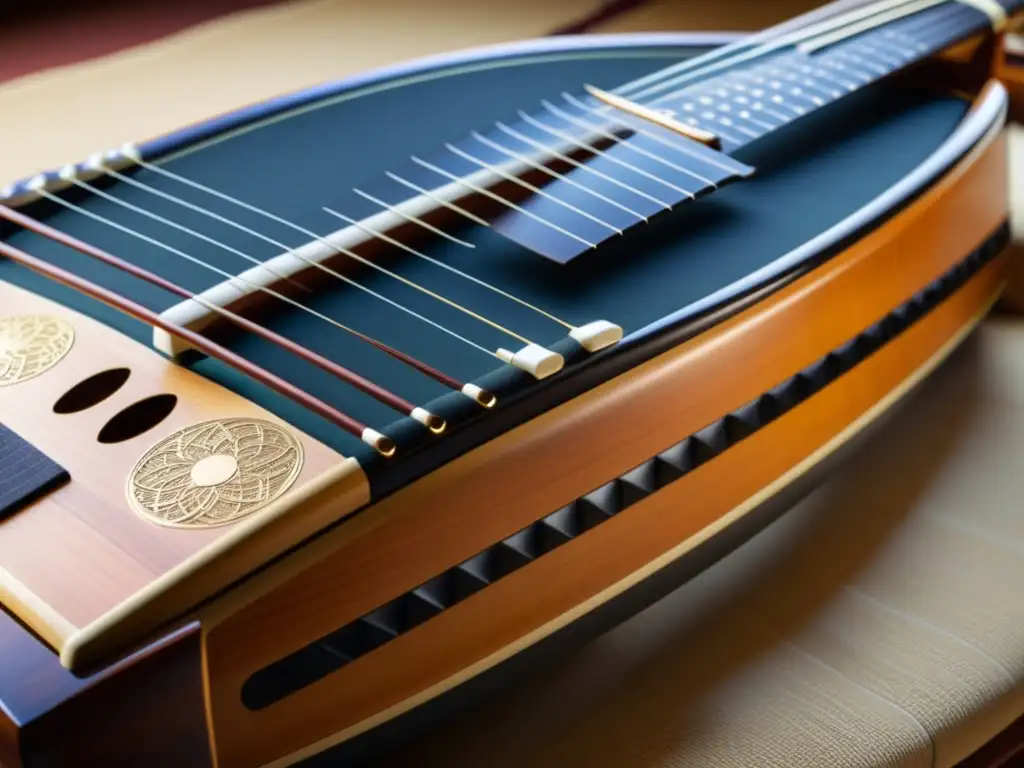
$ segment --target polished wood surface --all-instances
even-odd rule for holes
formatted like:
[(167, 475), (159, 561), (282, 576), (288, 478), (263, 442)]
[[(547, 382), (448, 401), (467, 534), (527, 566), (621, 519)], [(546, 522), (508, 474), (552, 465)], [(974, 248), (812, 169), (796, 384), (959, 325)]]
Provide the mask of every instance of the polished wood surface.
[[(285, 719), (292, 726), (272, 734), (276, 750), (282, 742), (296, 747), (334, 728), (338, 733), (291, 756), (297, 758), (319, 752), (336, 739), (346, 738), (429, 697), (443, 692), (568, 624), (664, 567), (742, 516), (808, 470), (886, 410), (911, 385), (930, 373), (984, 316), (1003, 288), (1005, 261), (1000, 258), (932, 314), (804, 404), (702, 467), (597, 527), (471, 597), (432, 620), (328, 677), (329, 685), (318, 684), (295, 695), (290, 707), (271, 707), (251, 719), (261, 733)], [(242, 766), (258, 764), (230, 758), (225, 763)]]
[[(284, 424), (279, 419), (216, 384), (171, 363), (153, 351), (84, 316), (3, 282), (0, 286), (2, 315), (45, 313), (68, 320), (77, 334), (69, 353), (51, 369), (30, 380), (0, 388), (0, 420), (69, 471), (72, 481), (0, 523), (0, 600), (58, 650), (78, 631), (87, 627), (167, 576), (181, 577), (199, 558), (238, 537), (238, 531), (267, 517), (268, 508), (234, 525), (204, 529), (171, 529), (148, 522), (130, 508), (124, 487), (134, 464), (152, 444), (179, 429), (214, 418), (248, 417)], [(105, 422), (130, 404), (160, 393), (172, 393), (178, 398), (175, 408), (161, 423), (139, 436), (118, 443), (102, 444), (96, 439)], [(346, 467), (357, 491), (350, 500), (354, 508), (368, 496), (360, 470), (327, 447), (289, 427), (303, 445), (305, 457), (302, 471), (293, 487), (291, 499), (300, 498), (304, 488), (329, 473)], [(71, 386), (96, 373), (121, 366), (132, 372), (125, 384), (109, 398), (86, 410), (71, 414), (56, 413), (52, 406)], [(233, 562), (234, 574), (219, 574), (235, 578), (267, 557), (266, 545), (245, 563)], [(217, 588), (216, 580), (196, 585), (205, 595)]]
[[(339, 529), (201, 611), (205, 691), (186, 691), (199, 668), (196, 624), (185, 625), (172, 636), (183, 663), (154, 653), (169, 676), (145, 678), (146, 687), (170, 702), (157, 718), (144, 720), (152, 702), (112, 719), (122, 740), (186, 713), (163, 743), (136, 744), (150, 753), (97, 753), (96, 764), (203, 765), (206, 728), (203, 696), (207, 694), (219, 765), (261, 765), (260, 754), (298, 755), (316, 739), (347, 738), (389, 714), (428, 698), (557, 628), (740, 515), (759, 488), (814, 458), (828, 436), (867, 413), (942, 355), (950, 339), (971, 326), (998, 289), (1005, 263), (994, 263), (943, 306), (869, 362), (760, 434), (686, 479), (632, 508), (599, 536), (583, 537), (333, 676), (259, 714), (241, 710), (239, 687), (250, 672), (386, 600), (625, 470), (771, 384), (856, 332), (958, 259), (1005, 215), (1005, 140), (1001, 138), (895, 219), (813, 274), (721, 327), (461, 459)], [(279, 537), (295, 541), (369, 500), (365, 480), (356, 465), (326, 480), (304, 469), (301, 514), (285, 514), (287, 505), (275, 506), (277, 526), (245, 542), (245, 555), (214, 557), (186, 583), (175, 578), (176, 568), (195, 561), (169, 544), (153, 543), (136, 556), (132, 534), (100, 542), (87, 573), (110, 599), (76, 624), (39, 597), (36, 586), (0, 569), (0, 595), (51, 632), (53, 641), (87, 664), (110, 657), (210, 591), (279, 551)], [(110, 745), (102, 720), (110, 701), (81, 697), (108, 674), (78, 682), (61, 669), (53, 653), (0, 613), (0, 655), (23, 659), (23, 648), (36, 647), (40, 657), (23, 674), (0, 679), (0, 765), (28, 755), (65, 762), (86, 753), (56, 753), (64, 733), (93, 729), (97, 745)], [(75, 544), (85, 530), (90, 547), (95, 526), (132, 512), (115, 504), (91, 518), (87, 506), (107, 493), (123, 504), (122, 483), (98, 482), (52, 506), (59, 520), (41, 531)], [(20, 727), (3, 692), (38, 690), (39, 674), (51, 675), (61, 693), (39, 704), (40, 713), (74, 702), (44, 726)], [(134, 684), (116, 691), (122, 707), (141, 693)], [(210, 553), (228, 539), (210, 535), (197, 548)], [(169, 365), (151, 380), (163, 385), (181, 370)], [(92, 570), (111, 557), (125, 573)], [(625, 519), (645, 533), (624, 538)], [(151, 442), (144, 436), (131, 441), (137, 455)], [(709, 377), (724, 384), (713, 391), (699, 384)], [(9, 647), (3, 640), (9, 628), (19, 641)], [(336, 470), (341, 457), (329, 457), (323, 466)], [(564, 593), (544, 588), (552, 583), (565, 584)], [(49, 443), (60, 451), (66, 432)], [(685, 497), (687, 515), (673, 515)], [(66, 585), (42, 584), (52, 594)], [(0, 388), (0, 420), (7, 414)], [(195, 752), (175, 753), (175, 742)], [(95, 434), (96, 423), (77, 421)], [(5, 535), (0, 525), (0, 563)]]
[(78, 678), (61, 666), (56, 655), (4, 612), (0, 611), (0, 657), (17, 662), (0, 665), (0, 764), (7, 768), (77, 765), (134, 766), (203, 768), (213, 766), (204, 700), (200, 632), (196, 624), (186, 626), (128, 658), (92, 677)]
[[(203, 611), (217, 752), (228, 765), (249, 766), (268, 750), (283, 756), (317, 738), (364, 723), (402, 702), (408, 704), (494, 654), (559, 616), (561, 589), (541, 601), (501, 582), (458, 607), (459, 621), (432, 621), (310, 687), (258, 713), (243, 709), (238, 692), (249, 674), (354, 619), (608, 481), (772, 387), (863, 330), (972, 251), (1006, 219), (1006, 144), (1001, 134), (965, 159), (928, 193), (846, 251), (768, 299), (706, 333), (462, 457), (326, 535)], [(926, 327), (943, 329), (913, 342), (867, 367), (892, 389), (921, 362), (911, 348), (934, 351), (992, 296), (1002, 261), (981, 281), (983, 298), (968, 291), (970, 307), (955, 304), (953, 328), (931, 317)], [(706, 529), (744, 500), (747, 484), (724, 475), (718, 484), (688, 490), (706, 494), (714, 503), (660, 542), (666, 548)], [(754, 443), (779, 458), (762, 469), (783, 474), (798, 452), (811, 450), (801, 433), (821, 436), (798, 416), (778, 423), (802, 425), (794, 433), (781, 426), (768, 433), (783, 442), (776, 448)], [(554, 564), (536, 570), (563, 586), (577, 578)], [(840, 388), (835, 419), (854, 419), (844, 400), (868, 405)], [(582, 571), (610, 583), (592, 561)], [(626, 550), (633, 545), (620, 536), (611, 549)], [(540, 563), (527, 567), (512, 585), (528, 577)], [(511, 613), (506, 625), (499, 616), (498, 603)], [(486, 622), (476, 612), (489, 605)], [(717, 476), (702, 469), (692, 477)], [(579, 589), (598, 588), (593, 580)]]
[(1021, 49), (1013, 48), (1006, 51), (999, 64), (996, 74), (1008, 91), (1010, 98), (1010, 118), (1016, 122), (1024, 122), (1024, 45)]

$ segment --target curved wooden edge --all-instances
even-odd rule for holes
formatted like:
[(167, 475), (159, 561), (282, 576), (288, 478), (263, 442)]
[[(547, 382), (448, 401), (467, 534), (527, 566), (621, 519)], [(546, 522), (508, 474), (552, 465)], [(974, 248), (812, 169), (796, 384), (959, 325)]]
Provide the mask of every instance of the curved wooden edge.
[[(706, 333), (471, 452), (333, 530), (200, 612), (206, 635), (210, 696), (218, 753), (232, 764), (253, 765), (262, 755), (300, 749), (333, 731), (363, 727), (374, 714), (427, 694), (444, 668), (454, 677), (489, 655), (478, 648), (461, 647), (457, 670), (427, 660), (426, 652), (443, 654), (451, 639), (435, 627), (474, 628), (467, 616), (487, 627), (492, 641), (498, 632), (495, 615), (458, 613), (457, 623), (429, 621), (337, 672), (257, 713), (242, 708), (240, 688), (251, 673), (382, 605), (617, 476), (766, 391), (863, 331), (970, 253), (1006, 220), (1006, 141), (996, 124), (983, 141), (934, 187), (891, 220), (812, 273)], [(487, 606), (507, 589), (503, 580), (485, 589)], [(572, 582), (572, 569), (551, 574), (551, 585)], [(722, 489), (709, 487), (701, 493), (721, 499)], [(720, 517), (738, 504), (717, 508)], [(532, 615), (533, 628), (545, 624)], [(579, 570), (594, 573), (593, 563)], [(534, 604), (520, 596), (518, 604)]]
[[(61, 653), (70, 642), (69, 663), (80, 669), (77, 649), (96, 632), (110, 633), (112, 656), (127, 652), (156, 628), (157, 615), (146, 612), (148, 603), (166, 602), (158, 608), (163, 618), (173, 616), (270, 559), (326, 525), (325, 513), (288, 515), (285, 508), (302, 502), (327, 482), (339, 483), (339, 492), (351, 491), (348, 509), (340, 502), (332, 511), (332, 520), (367, 502), (370, 484), (357, 464), (261, 407), (188, 369), (179, 366), (101, 322), (50, 299), (0, 280), (0, 315), (43, 315), (65, 322), (74, 335), (65, 354), (55, 364), (33, 377), (0, 388), (0, 422), (68, 472), (70, 479), (5, 518), (0, 525), (0, 603)], [(268, 421), (286, 430), (303, 449), (292, 487), (274, 503), (231, 525), (189, 529), (164, 527), (136, 512), (127, 494), (126, 483), (139, 459), (158, 441), (199, 423), (228, 418)], [(174, 406), (147, 430), (119, 441), (102, 444), (98, 438), (105, 426), (139, 402), (155, 397), (170, 398)], [(69, 413), (57, 412), (54, 406), (71, 388), (90, 377), (117, 368), (128, 373), (118, 388), (90, 407)], [(111, 627), (112, 613), (123, 626)]]
[[(904, 212), (814, 272), (708, 332), (464, 456), (309, 544), (300, 552), (202, 611), (205, 626), (213, 630), (217, 625), (241, 620), (237, 614), (244, 609), (255, 615), (260, 599), (279, 588), (301, 598), (309, 585), (291, 582), (300, 572), (315, 580), (314, 565), (384, 526), (401, 526), (400, 518), (415, 515), (425, 498), (443, 499), (446, 508), (479, 501), (492, 512), (481, 520), (474, 505), (464, 520), (486, 530), (478, 536), (484, 546), (516, 531), (492, 523), (506, 509), (528, 508), (512, 525), (534, 519), (534, 508), (545, 514), (620, 474), (780, 382), (862, 330), (968, 253), (1007, 218), (1005, 137), (992, 133), (945, 178)], [(571, 489), (538, 494), (539, 480), (527, 487), (508, 476), (509, 461), (529, 458), (539, 452), (544, 458), (529, 463), (536, 479), (558, 474)], [(648, 403), (671, 403), (685, 387), (690, 402), (680, 414), (651, 408)], [(776, 355), (751, 377), (744, 377), (762, 356), (764, 341), (778, 339)], [(870, 301), (842, 295), (843, 288), (858, 284), (871, 288)], [(830, 319), (795, 326), (784, 315), (790, 309), (795, 316)], [(475, 480), (472, 494), (457, 490), (471, 477)], [(570, 454), (598, 438), (577, 460)], [(603, 451), (611, 436), (617, 452)], [(722, 381), (721, 388), (703, 386), (708, 380)], [(382, 597), (371, 593), (368, 602)], [(845, 311), (836, 313), (837, 301)], [(581, 476), (567, 476), (570, 469)]]
[[(390, 706), (273, 760), (254, 762), (253, 752), (237, 764), (284, 768), (361, 734), (443, 694), (553, 634), (675, 562), (801, 478), (884, 415), (946, 359), (988, 313), (1004, 287), (1005, 260), (1001, 258), (988, 266), (948, 301), (872, 357), (788, 415), (707, 465), (708, 471), (698, 471), (656, 493), (616, 517), (458, 604), (443, 621), (428, 621), (403, 641), (402, 637), (335, 674), (329, 690), (304, 689), (305, 705), (286, 736), (274, 733), (274, 749), (284, 737), (295, 746), (327, 724), (328, 717), (316, 716), (316, 707), (324, 708), (329, 700), (334, 721), (368, 710), (367, 701), (390, 702)], [(261, 730), (283, 715), (280, 707), (254, 714), (252, 725)]]
[(144, 639), (159, 627), (307, 538), (370, 502), (369, 484), (357, 460), (349, 457), (304, 485), (269, 505), (257, 515), (234, 526), (212, 545), (201, 550), (95, 621), (67, 637), (61, 649), (61, 664), (72, 670), (88, 669)]
[(0, 566), (0, 604), (20, 618), (54, 648), (59, 648), (76, 632), (76, 627), (61, 614), (6, 570)]

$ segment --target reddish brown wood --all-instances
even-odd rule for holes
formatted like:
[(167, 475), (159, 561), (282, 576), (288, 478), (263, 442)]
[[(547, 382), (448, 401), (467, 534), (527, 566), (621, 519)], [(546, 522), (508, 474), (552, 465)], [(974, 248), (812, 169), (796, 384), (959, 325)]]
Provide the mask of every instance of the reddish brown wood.
[[(269, 329), (262, 326), (228, 309), (209, 304), (208, 308), (245, 330), (268, 340), (339, 378), (398, 411), (411, 414), (415, 405), (366, 379), (358, 374)], [(0, 205), (0, 218), (55, 241), (186, 299), (196, 298), (191, 292), (156, 274), (5, 206)], [(463, 384), (439, 372), (422, 362), (352, 329), (345, 330), (407, 364), (418, 369), (442, 383), (461, 390)]]
[[(0, 254), (57, 282), (62, 283), (151, 325), (162, 329), (186, 341), (204, 354), (220, 360), (326, 418), (338, 426), (360, 438), (366, 426), (272, 373), (257, 366), (240, 356), (199, 334), (165, 320), (157, 313), (98, 285), (28, 254), (5, 243), (0, 242)], [(387, 448), (381, 447), (386, 454)]]
[(1007, 54), (1004, 58), (1001, 65), (998, 69), (996, 75), (1006, 88), (1010, 98), (1009, 118), (1013, 121), (1019, 123), (1024, 122), (1024, 56), (1017, 54)]
[(201, 638), (198, 623), (182, 628), (118, 663), (89, 677), (78, 678), (60, 665), (56, 655), (7, 614), (0, 611), (0, 657), (17, 662), (0, 665), (0, 760), (6, 768), (29, 766), (101, 765), (108, 766), (186, 766), (198, 768), (212, 765), (202, 679)]

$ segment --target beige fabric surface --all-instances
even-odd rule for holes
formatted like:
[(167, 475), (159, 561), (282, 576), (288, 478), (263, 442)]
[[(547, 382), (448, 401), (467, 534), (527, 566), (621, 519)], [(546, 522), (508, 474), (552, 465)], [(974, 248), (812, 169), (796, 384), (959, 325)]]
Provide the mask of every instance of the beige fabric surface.
[[(914, 398), (900, 416), (835, 478), (746, 546), (644, 613), (581, 650), (569, 662), (395, 760), (392, 766), (530, 766), (651, 768), (779, 766), (950, 766), (1024, 711), (1024, 470), (1024, 321), (992, 319)], [(47, 72), (0, 87), (0, 180), (80, 158), (98, 147), (144, 138), (272, 95), (412, 56), (534, 35), (579, 16), (592, 0), (520, 0), (496, 13), (493, 4), (474, 0), (300, 0), (285, 6), (230, 17), (153, 45), (64, 70)], [(658, 0), (649, 7), (604, 26), (606, 31), (757, 28), (816, 4), (809, 1), (708, 3)], [(1015, 221), (1024, 222), (1024, 187), (1015, 197)], [(1015, 186), (1023, 184), (1024, 164), (1014, 163)]]
[[(145, 139), (283, 93), (415, 57), (538, 36), (579, 19), (596, 7), (596, 0), (517, 0), (508, 4), (482, 0), (297, 0), (277, 6), (234, 14), (154, 43), (77, 65), (42, 72), (0, 85), (0, 115), (5, 115), (0, 134), (0, 184), (84, 158), (96, 150)], [(715, 3), (656, 0), (648, 7), (607, 23), (599, 31), (706, 30), (757, 29), (820, 4), (812, 0), (737, 0)]]
[(942, 768), (956, 764), (1024, 711), (1024, 472), (1024, 325), (999, 317), (985, 324), (836, 476), (750, 542), (648, 610), (595, 641), (566, 662), (386, 764), (390, 768), (470, 766), (556, 768), (701, 768), (906, 766)]

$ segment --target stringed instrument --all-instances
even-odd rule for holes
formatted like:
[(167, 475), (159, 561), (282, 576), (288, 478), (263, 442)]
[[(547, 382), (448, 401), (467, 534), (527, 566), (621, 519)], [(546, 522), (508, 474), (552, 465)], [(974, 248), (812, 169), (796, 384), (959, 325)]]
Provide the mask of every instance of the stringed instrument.
[(1005, 286), (1008, 224), (1004, 33), (1024, 0), (864, 0), (841, 2), (733, 43), (686, 35), (556, 38), (433, 58), (279, 98), (155, 139), (114, 148), (0, 188), (0, 764), (6, 765), (284, 766), (316, 757), (348, 764), (553, 649), (592, 634), (636, 611), (764, 526), (937, 367), (989, 311)]

